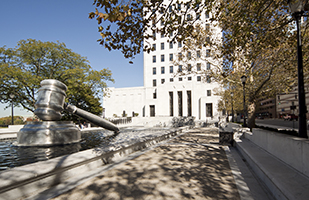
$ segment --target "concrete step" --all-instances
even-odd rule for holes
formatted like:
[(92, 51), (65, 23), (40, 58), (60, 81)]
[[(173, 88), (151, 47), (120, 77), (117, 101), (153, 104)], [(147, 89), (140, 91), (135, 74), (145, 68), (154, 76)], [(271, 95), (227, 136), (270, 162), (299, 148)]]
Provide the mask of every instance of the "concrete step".
[(294, 200), (307, 200), (309, 196), (309, 178), (290, 166), (283, 162), (266, 151), (247, 139), (243, 138), (242, 140), (236, 140), (236, 146), (239, 151), (249, 165), (256, 174), (266, 185), (276, 199), (285, 200), (285, 199)]

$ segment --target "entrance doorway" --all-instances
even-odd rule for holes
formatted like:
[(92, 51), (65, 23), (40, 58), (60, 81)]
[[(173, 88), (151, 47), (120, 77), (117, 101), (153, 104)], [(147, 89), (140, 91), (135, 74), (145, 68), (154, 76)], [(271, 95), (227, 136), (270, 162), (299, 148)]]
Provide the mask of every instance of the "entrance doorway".
[(213, 108), (212, 103), (206, 103), (206, 117), (213, 117)]
[(150, 105), (150, 117), (155, 117), (155, 105)]

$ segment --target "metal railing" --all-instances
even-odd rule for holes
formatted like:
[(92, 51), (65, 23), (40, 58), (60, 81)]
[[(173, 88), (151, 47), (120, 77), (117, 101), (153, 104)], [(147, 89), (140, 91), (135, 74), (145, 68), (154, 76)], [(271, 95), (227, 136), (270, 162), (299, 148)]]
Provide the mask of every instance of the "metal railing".
[(127, 124), (132, 122), (132, 117), (126, 117), (124, 118), (120, 118), (108, 120), (111, 122), (116, 125), (121, 124)]

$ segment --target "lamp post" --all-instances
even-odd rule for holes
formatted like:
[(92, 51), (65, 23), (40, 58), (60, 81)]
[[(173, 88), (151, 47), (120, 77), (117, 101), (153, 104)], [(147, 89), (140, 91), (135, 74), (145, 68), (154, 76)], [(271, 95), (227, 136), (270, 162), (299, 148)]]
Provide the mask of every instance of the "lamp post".
[(299, 125), (298, 136), (303, 138), (307, 138), (307, 130), (306, 113), (307, 111), (305, 99), (304, 83), (303, 66), (302, 50), (301, 33), (301, 18), (305, 10), (305, 7), (308, 6), (307, 1), (308, 0), (288, 0), (288, 2), (292, 15), (294, 18), (296, 22), (297, 28), (297, 44), (298, 74), (298, 86), (299, 114)]
[(231, 92), (231, 100), (232, 112), (231, 110), (232, 114), (232, 122), (234, 122), (234, 117), (233, 104), (233, 92)]
[(229, 103), (227, 99), (226, 101), (226, 116), (227, 114), (226, 122), (229, 122), (229, 118), (228, 107), (228, 103)]
[(8, 95), (10, 96), (11, 100), (11, 104), (12, 110), (11, 109), (12, 119), (12, 125), (14, 125), (14, 111), (13, 102), (13, 98), (16, 96), (13, 94)]
[(245, 85), (247, 77), (244, 75), (241, 77), (241, 81), (243, 85), (243, 106), (244, 112), (243, 110), (244, 116), (244, 125), (242, 126), (246, 127), (247, 126), (246, 123), (246, 113), (245, 98)]

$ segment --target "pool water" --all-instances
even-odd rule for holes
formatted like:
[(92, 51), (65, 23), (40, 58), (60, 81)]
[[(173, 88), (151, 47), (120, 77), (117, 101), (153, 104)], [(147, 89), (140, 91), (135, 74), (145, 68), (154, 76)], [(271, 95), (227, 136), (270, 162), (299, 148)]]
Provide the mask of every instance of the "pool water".
[(107, 152), (112, 150), (116, 150), (123, 147), (158, 136), (168, 133), (168, 129), (153, 129), (122, 129), (118, 135), (114, 135), (112, 131), (100, 130), (86, 132), (82, 132), (82, 138), (81, 142), (74, 144), (53, 146), (49, 147), (19, 147), (14, 145), (15, 140), (10, 140), (0, 141), (0, 171), (40, 161), (44, 161), (53, 158), (61, 156), (75, 153), (81, 151), (94, 148), (102, 152)]

